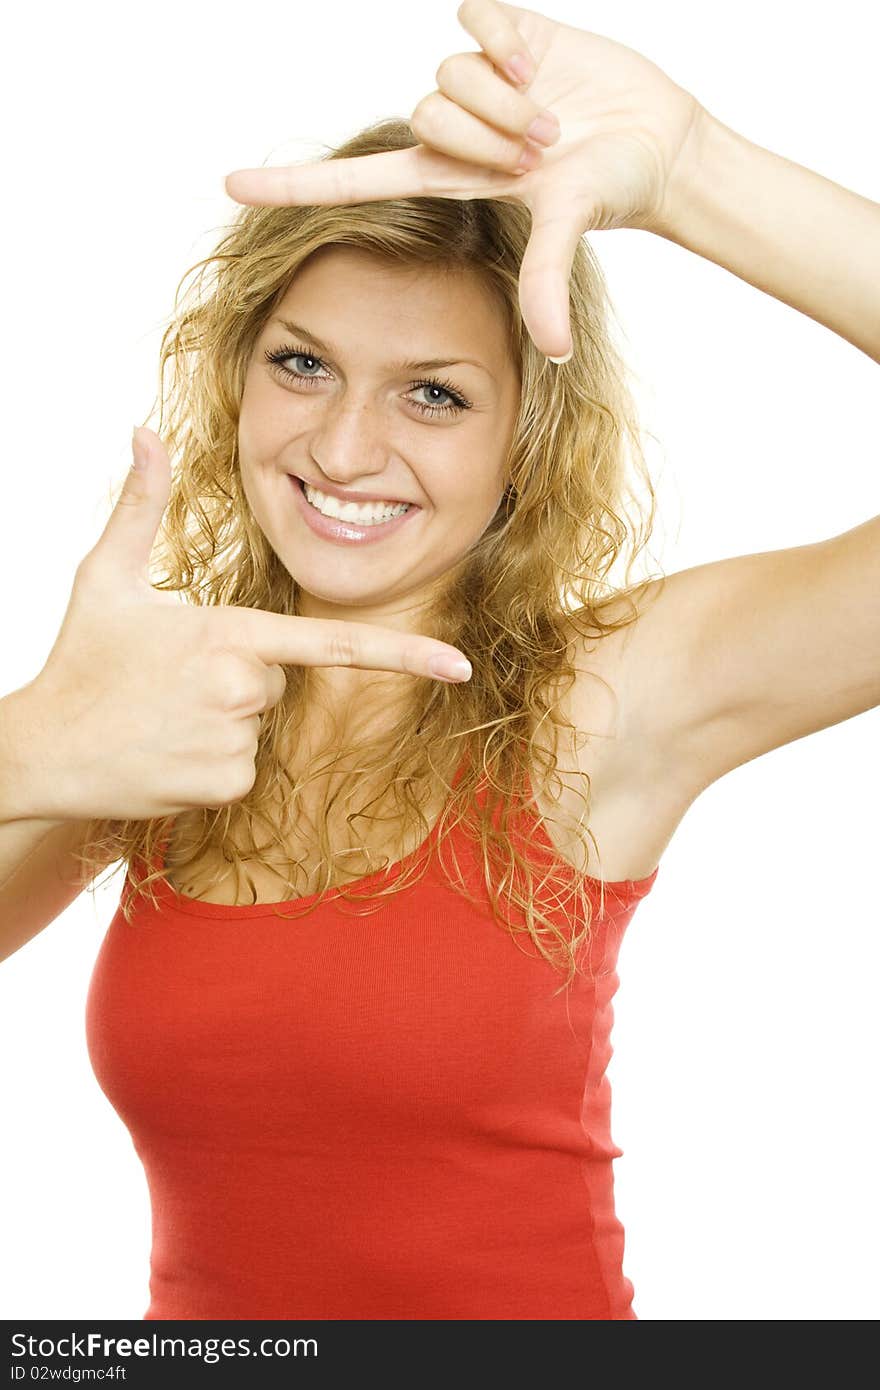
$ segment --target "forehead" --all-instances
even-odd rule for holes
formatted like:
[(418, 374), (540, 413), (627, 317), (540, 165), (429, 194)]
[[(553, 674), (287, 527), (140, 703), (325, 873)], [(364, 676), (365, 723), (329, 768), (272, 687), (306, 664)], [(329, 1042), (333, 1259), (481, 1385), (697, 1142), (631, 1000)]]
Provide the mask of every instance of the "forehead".
[(455, 360), (478, 357), (497, 370), (510, 362), (506, 310), (499, 297), (475, 268), (393, 263), (356, 247), (321, 247), (298, 270), (274, 310), (275, 320), (293, 320), (334, 345), (366, 350), (368, 341), (384, 345), (388, 359)]

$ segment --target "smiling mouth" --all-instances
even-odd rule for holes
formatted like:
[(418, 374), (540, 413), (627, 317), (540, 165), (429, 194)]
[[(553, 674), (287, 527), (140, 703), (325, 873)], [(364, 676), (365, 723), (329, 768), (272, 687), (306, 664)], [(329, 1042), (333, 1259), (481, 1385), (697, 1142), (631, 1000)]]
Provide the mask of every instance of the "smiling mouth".
[(290, 474), (292, 478), (299, 483), (304, 492), (308, 489), (311, 493), (316, 494), (342, 505), (368, 506), (379, 503), (385, 506), (402, 506), (414, 507), (418, 505), (404, 499), (390, 499), (382, 497), (360, 496), (348, 497), (338, 497), (333, 493), (328, 492), (302, 478), (298, 475)]
[(290, 475), (290, 480), (298, 489), (303, 505), (315, 520), (309, 523), (323, 531), (327, 527), (336, 528), (335, 533), (338, 537), (338, 528), (353, 528), (354, 532), (364, 536), (368, 533), (378, 535), (388, 530), (394, 530), (406, 520), (421, 510), (417, 505), (404, 503), (386, 506), (383, 502), (369, 503), (363, 506), (352, 503), (347, 503), (321, 493), (295, 475)]

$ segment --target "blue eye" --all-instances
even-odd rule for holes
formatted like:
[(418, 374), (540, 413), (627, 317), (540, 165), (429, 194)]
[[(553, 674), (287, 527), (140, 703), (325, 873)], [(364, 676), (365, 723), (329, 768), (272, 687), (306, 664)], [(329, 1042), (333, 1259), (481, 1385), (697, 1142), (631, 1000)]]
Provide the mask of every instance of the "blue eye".
[[(472, 403), (465, 398), (449, 383), (436, 379), (425, 379), (410, 383), (410, 390), (426, 389), (440, 392), (449, 398), (448, 403), (440, 405), (433, 405), (420, 401), (411, 402), (422, 414), (431, 415), (458, 413), (471, 408)], [(324, 368), (323, 360), (303, 347), (286, 346), (274, 351), (266, 351), (264, 357), (277, 373), (288, 380), (292, 380), (305, 385), (321, 379), (291, 370), (283, 364), (287, 361), (300, 358)]]

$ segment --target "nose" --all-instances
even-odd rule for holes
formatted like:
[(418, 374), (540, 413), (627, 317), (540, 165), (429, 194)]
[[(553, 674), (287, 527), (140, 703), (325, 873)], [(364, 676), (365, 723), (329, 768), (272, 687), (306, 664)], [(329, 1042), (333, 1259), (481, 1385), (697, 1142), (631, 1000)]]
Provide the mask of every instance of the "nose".
[(341, 487), (353, 485), (362, 479), (371, 478), (386, 471), (389, 453), (379, 411), (362, 397), (351, 396), (347, 399), (341, 395), (333, 401), (322, 402), (320, 422), (311, 439), (310, 453), (316, 467), (327, 480)]

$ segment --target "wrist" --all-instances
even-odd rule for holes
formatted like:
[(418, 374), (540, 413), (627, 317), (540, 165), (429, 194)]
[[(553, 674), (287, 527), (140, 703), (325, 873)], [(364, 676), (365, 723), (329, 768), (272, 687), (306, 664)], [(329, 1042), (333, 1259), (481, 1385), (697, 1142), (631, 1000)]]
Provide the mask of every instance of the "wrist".
[(46, 765), (50, 741), (37, 710), (32, 681), (24, 686), (0, 698), (0, 821), (52, 818), (59, 818), (48, 791), (52, 776), (52, 768)]
[(736, 182), (735, 171), (742, 161), (749, 143), (734, 130), (726, 126), (703, 107), (697, 105), (692, 123), (668, 174), (662, 199), (649, 227), (652, 232), (684, 246), (689, 246), (692, 232), (705, 218), (713, 203)]

